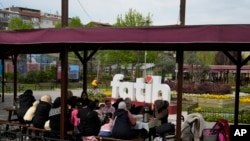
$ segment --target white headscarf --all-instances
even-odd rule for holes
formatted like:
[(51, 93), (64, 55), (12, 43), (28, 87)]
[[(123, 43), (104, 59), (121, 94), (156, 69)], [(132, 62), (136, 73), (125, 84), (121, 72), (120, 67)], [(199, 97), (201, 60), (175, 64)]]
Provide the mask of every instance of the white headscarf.
[(126, 110), (126, 103), (123, 101), (121, 101), (118, 106), (118, 109), (122, 109)]

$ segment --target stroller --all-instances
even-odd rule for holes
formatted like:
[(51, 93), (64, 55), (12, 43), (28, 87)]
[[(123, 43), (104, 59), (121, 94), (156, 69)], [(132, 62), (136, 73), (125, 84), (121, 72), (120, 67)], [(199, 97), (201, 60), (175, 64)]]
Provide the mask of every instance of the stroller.
[(186, 120), (185, 118), (183, 125), (182, 123), (181, 136), (182, 141), (201, 141), (202, 137), (202, 132), (204, 128), (205, 130), (206, 123), (205, 125), (205, 121), (202, 115), (198, 113), (194, 113), (187, 115)]

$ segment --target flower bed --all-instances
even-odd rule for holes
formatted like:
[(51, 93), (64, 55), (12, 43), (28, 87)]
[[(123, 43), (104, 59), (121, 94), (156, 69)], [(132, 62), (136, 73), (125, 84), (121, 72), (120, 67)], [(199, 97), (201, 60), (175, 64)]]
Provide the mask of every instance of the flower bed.
[(215, 107), (222, 108), (234, 106), (234, 99), (212, 99), (202, 98), (198, 98), (197, 101), (199, 104), (199, 106), (206, 107)]
[(188, 101), (197, 102), (199, 103), (199, 106), (206, 107), (214, 107), (223, 108), (231, 106), (234, 106), (234, 98), (230, 96), (226, 95), (210, 95), (206, 94), (200, 95), (197, 94), (193, 95), (188, 95), (188, 94), (184, 96)]

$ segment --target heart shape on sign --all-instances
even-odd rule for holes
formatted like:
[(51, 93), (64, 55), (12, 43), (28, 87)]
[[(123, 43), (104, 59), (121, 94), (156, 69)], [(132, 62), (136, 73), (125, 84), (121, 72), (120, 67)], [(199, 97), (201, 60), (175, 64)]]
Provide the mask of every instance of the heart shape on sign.
[(152, 77), (151, 75), (147, 75), (145, 78), (145, 79), (147, 83), (151, 83), (153, 78)]

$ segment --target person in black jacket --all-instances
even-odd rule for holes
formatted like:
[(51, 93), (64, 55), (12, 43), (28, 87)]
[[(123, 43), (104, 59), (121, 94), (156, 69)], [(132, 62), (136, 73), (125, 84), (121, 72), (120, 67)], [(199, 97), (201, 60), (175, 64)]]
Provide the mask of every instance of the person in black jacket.
[(82, 97), (78, 99), (77, 102), (81, 102), (83, 107), (88, 106), (89, 103), (93, 101), (89, 99), (87, 92), (83, 91), (82, 90), (81, 96)]
[(132, 139), (140, 137), (140, 133), (144, 130), (136, 129), (132, 129), (132, 127), (136, 125), (136, 120), (132, 115), (130, 111), (126, 108), (126, 103), (123, 101), (121, 101), (118, 105), (118, 109), (115, 111), (114, 116), (114, 124), (112, 132), (112, 136), (116, 138), (130, 140), (128, 139)]
[(45, 122), (49, 119), (49, 114), (51, 107), (51, 96), (49, 95), (45, 95), (43, 96), (42, 96), (38, 105), (37, 106), (33, 119), (33, 126), (37, 128), (41, 128), (44, 129)]
[(59, 97), (57, 97), (54, 101), (52, 105), (51, 109), (49, 113), (49, 121), (50, 119), (49, 125), (51, 129), (51, 135), (49, 135), (53, 138), (61, 138), (59, 137), (60, 127), (60, 123), (61, 107), (61, 98)]
[(29, 89), (27, 90), (22, 94), (20, 95), (18, 99), (19, 103), (19, 105), (17, 109), (17, 116), (20, 123), (26, 123), (23, 118), (28, 109), (31, 107), (36, 100), (34, 96), (33, 95), (33, 91)]
[(79, 129), (81, 137), (82, 136), (97, 136), (100, 130), (101, 124), (101, 122), (98, 116), (98, 113), (95, 111), (94, 110), (96, 106), (96, 103), (92, 101), (88, 104), (88, 106), (84, 108), (80, 108), (78, 113), (77, 116), (80, 120)]

